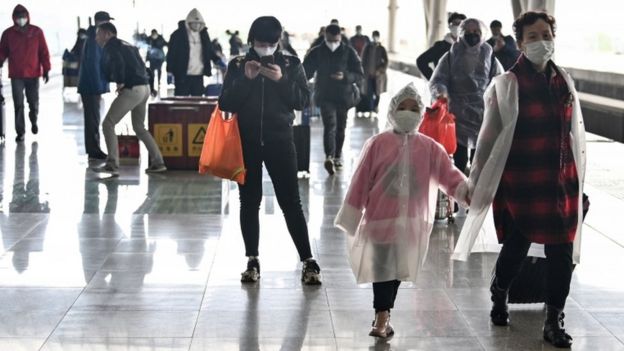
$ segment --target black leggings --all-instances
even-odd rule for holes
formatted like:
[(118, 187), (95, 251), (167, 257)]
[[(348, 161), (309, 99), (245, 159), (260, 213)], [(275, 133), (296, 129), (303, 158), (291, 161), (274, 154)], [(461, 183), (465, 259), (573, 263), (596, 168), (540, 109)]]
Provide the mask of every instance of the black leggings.
[[(573, 243), (566, 243), (562, 244), (548, 244), (544, 245), (547, 265), (547, 285), (546, 304), (563, 309), (569, 292), (573, 269)], [(498, 287), (502, 289), (508, 289), (512, 282), (519, 272), (523, 261), (527, 255), (531, 242), (516, 229), (512, 229), (506, 236), (504, 243), (496, 264), (496, 276)]]
[(382, 282), (377, 282), (373, 283), (373, 287), (374, 297), (373, 306), (376, 312), (387, 311), (393, 308), (401, 281), (397, 280), (390, 281)]
[(262, 163), (266, 167), (273, 184), (276, 198), (285, 218), (288, 229), (300, 257), (301, 261), (312, 257), (306, 220), (303, 212), (299, 194), (296, 159), (294, 145), (292, 139), (280, 140), (265, 141), (264, 146), (256, 145), (243, 145), (244, 160), (247, 171), (245, 185), (239, 185), (240, 206), (240, 224), (246, 250), (246, 256), (258, 256), (259, 236), (259, 210), (263, 194), (262, 189)]
[[(455, 166), (461, 171), (465, 172), (468, 162), (468, 148), (457, 143), (457, 149), (453, 157)], [(473, 157), (474, 159), (475, 149), (470, 149), (470, 162), (472, 163)]]

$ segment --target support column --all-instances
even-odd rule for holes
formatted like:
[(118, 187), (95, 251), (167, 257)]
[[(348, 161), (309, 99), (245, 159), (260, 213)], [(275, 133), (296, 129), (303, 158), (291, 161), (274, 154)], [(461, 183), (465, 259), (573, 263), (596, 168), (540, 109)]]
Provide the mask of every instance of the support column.
[(528, 0), (511, 0), (513, 12), (514, 19), (516, 19), (522, 13), (527, 11), (528, 5)]
[(398, 8), (397, 0), (389, 0), (388, 13), (389, 13), (388, 32), (388, 50), (391, 54), (396, 52), (396, 34), (395, 36), (396, 28), (396, 16)]
[(555, 0), (529, 0), (528, 3), (528, 10), (539, 11), (546, 11), (549, 15), (554, 15), (555, 5)]
[(429, 3), (428, 25), (427, 42), (429, 47), (431, 47), (435, 41), (441, 40), (444, 36), (446, 32), (447, 28), (447, 0), (436, 0)]

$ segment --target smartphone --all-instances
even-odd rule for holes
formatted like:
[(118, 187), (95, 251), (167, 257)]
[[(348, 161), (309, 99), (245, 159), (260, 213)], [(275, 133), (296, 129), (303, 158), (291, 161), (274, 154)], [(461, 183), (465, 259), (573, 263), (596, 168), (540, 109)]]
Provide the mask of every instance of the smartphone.
[(260, 63), (261, 61), (262, 66), (268, 67), (269, 64), (274, 64), (274, 57), (273, 55), (269, 55), (267, 56), (262, 56), (260, 59)]

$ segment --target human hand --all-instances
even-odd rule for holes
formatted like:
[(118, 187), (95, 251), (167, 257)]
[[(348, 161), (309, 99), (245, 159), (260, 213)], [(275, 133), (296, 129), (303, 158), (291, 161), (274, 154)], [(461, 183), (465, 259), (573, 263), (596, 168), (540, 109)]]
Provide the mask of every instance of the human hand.
[(333, 79), (338, 80), (343, 80), (344, 78), (344, 73), (342, 72), (337, 72), (329, 76)]
[(268, 67), (261, 67), (260, 70), (260, 74), (261, 74), (271, 80), (276, 82), (280, 80), (281, 79), (283, 75), (280, 66), (275, 64), (268, 64)]
[(44, 71), (43, 74), (43, 79), (45, 84), (47, 84), (49, 81), (49, 73), (48, 71)]
[(505, 40), (504, 42), (503, 38), (499, 37), (500, 38), (497, 38), (495, 43), (494, 50), (497, 51), (498, 51), (504, 48), (505, 44)]
[(259, 74), (262, 67), (260, 62), (254, 61), (252, 60), (245, 63), (245, 76), (249, 79), (255, 79), (258, 75)]

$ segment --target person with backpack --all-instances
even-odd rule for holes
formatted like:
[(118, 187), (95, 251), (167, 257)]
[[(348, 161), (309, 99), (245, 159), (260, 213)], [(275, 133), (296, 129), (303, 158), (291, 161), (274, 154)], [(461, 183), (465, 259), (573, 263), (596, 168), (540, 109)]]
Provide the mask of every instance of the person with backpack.
[(456, 117), (457, 150), (454, 156), (455, 165), (464, 172), (468, 162), (469, 152), (472, 160), (478, 135), (483, 119), (484, 108), (483, 95), (492, 78), (503, 72), (502, 66), (495, 57), (491, 46), (485, 42), (486, 26), (481, 20), (470, 18), (463, 21), (460, 26), (460, 38), (440, 60), (429, 83), (432, 98), (449, 98), (449, 109)]

